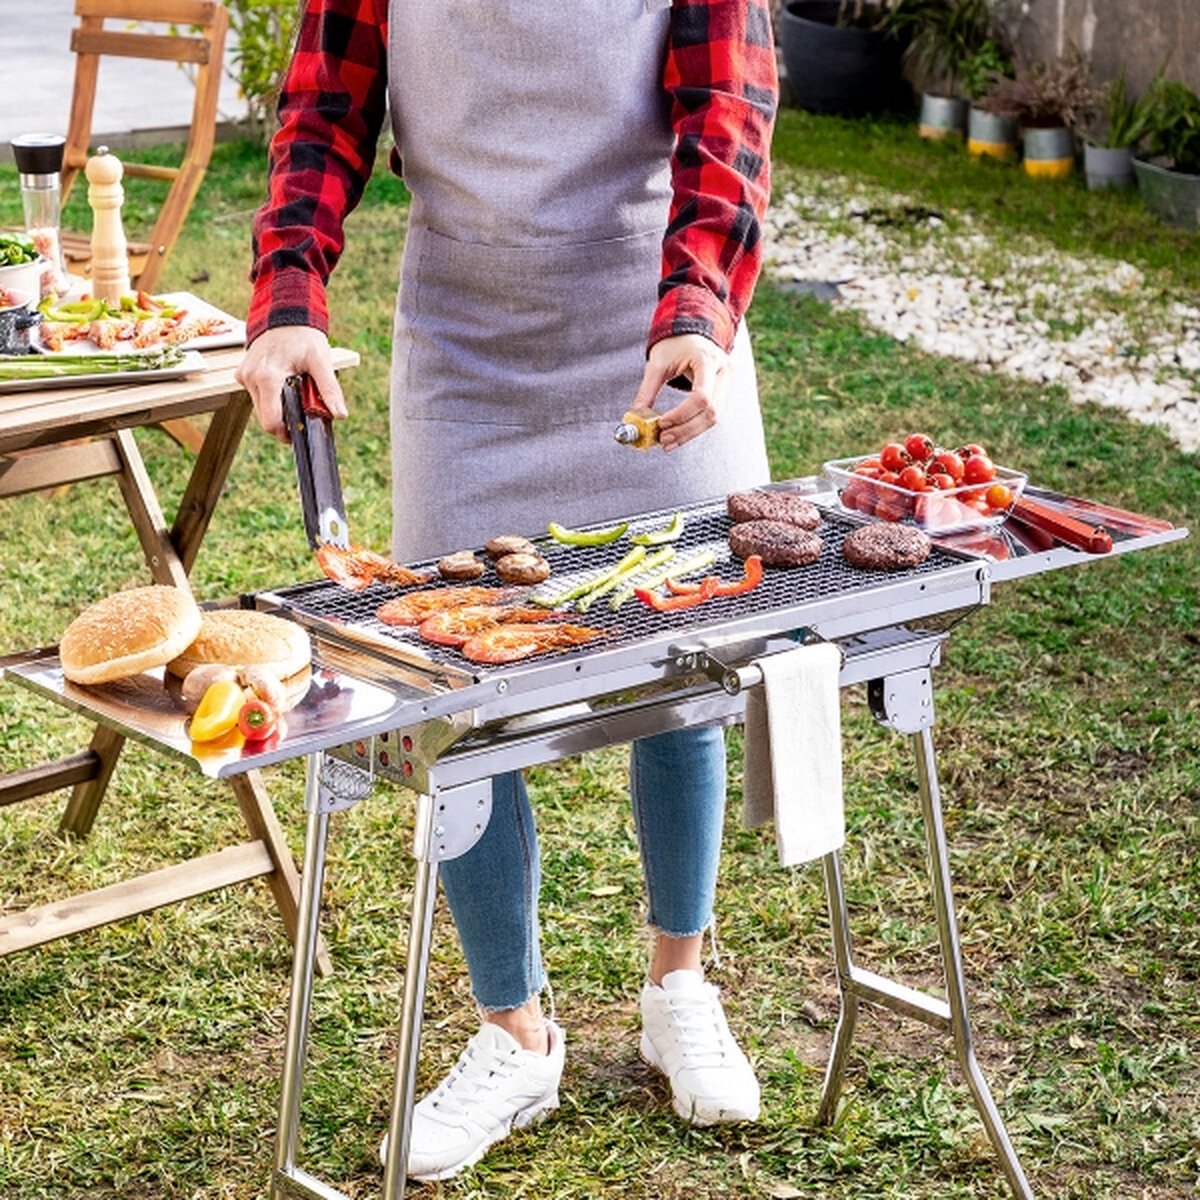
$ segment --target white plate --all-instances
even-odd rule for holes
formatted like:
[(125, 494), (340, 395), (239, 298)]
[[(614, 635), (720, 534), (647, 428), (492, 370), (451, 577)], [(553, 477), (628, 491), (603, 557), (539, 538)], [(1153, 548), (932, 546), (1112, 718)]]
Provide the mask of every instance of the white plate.
[[(197, 338), (179, 344), (185, 349), (198, 351), (243, 345), (245, 341), (245, 323), (189, 292), (157, 294), (154, 298), (175, 305), (195, 317), (213, 317), (221, 319), (228, 327), (228, 332)], [(127, 342), (119, 342), (110, 351), (104, 351), (85, 338), (64, 345), (63, 354), (116, 353), (133, 352), (133, 347)], [(38, 352), (53, 357), (56, 352), (47, 350), (39, 345)]]
[[(186, 350), (182, 362), (170, 367), (156, 369), (121, 371), (59, 377), (55, 376), (38, 377), (19, 380), (0, 380), (0, 395), (22, 392), (82, 386), (117, 385), (165, 380), (203, 372), (206, 368), (202, 355), (196, 351)], [(53, 355), (46, 353), (45, 358), (52, 359)]]

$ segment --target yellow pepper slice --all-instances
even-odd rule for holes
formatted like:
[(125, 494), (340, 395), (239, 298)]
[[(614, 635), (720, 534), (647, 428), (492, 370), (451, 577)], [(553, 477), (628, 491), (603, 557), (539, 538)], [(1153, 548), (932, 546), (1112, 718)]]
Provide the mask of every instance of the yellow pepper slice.
[(236, 680), (223, 679), (215, 682), (206, 689), (191, 720), (190, 735), (194, 742), (207, 742), (221, 737), (236, 726), (239, 712), (245, 699), (243, 688)]

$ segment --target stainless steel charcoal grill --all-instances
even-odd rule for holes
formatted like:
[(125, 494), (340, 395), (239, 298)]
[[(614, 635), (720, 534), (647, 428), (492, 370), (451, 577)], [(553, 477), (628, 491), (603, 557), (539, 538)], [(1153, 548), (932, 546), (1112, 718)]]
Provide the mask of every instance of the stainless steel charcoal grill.
[[(972, 1044), (931, 732), (934, 721), (931, 674), (952, 624), (988, 602), (994, 582), (1084, 562), (1094, 557), (1011, 523), (999, 530), (942, 540), (918, 568), (886, 573), (856, 569), (841, 559), (841, 539), (863, 518), (845, 512), (817, 479), (774, 485), (808, 494), (824, 510), (822, 558), (810, 567), (769, 572), (756, 590), (668, 614), (651, 611), (634, 598), (614, 611), (602, 597), (578, 621), (604, 629), (604, 638), (575, 650), (548, 652), (505, 667), (484, 667), (376, 618), (381, 603), (404, 590), (376, 585), (353, 594), (324, 579), (243, 598), (243, 602), (287, 615), (310, 629), (315, 646), (313, 683), (304, 702), (289, 714), (287, 736), (269, 748), (196, 757), (175, 704), (158, 681), (88, 689), (66, 683), (52, 655), (10, 668), (11, 677), (106, 725), (186, 761), (212, 776), (224, 776), (303, 756), (307, 759), (307, 827), (272, 1194), (337, 1199), (344, 1194), (298, 1166), (300, 1107), (330, 815), (364, 800), (380, 778), (400, 783), (417, 795), (414, 897), (389, 1138), (393, 1150), (382, 1179), (385, 1200), (402, 1197), (438, 864), (467, 852), (482, 835), (489, 819), (491, 776), (673, 728), (741, 719), (745, 689), (759, 682), (758, 660), (812, 638), (836, 642), (843, 652), (842, 685), (865, 683), (875, 718), (913, 740), (948, 996), (931, 996), (861, 968), (855, 961), (838, 854), (823, 860), (842, 1006), (818, 1116), (828, 1123), (834, 1115), (861, 1001), (868, 1000), (952, 1034), (959, 1062), (1011, 1189), (1020, 1197), (1033, 1196), (977, 1062)], [(685, 510), (680, 553), (702, 545), (724, 546), (729, 526), (723, 499)], [(1188, 533), (1132, 513), (1111, 522), (1115, 554), (1170, 542)], [(629, 545), (583, 548), (545, 546), (557, 578), (614, 563)], [(635, 517), (630, 531), (661, 527), (671, 513)], [(1031, 488), (1028, 493), (1069, 510), (1076, 502)], [(713, 572), (735, 578), (741, 563), (719, 561)]]

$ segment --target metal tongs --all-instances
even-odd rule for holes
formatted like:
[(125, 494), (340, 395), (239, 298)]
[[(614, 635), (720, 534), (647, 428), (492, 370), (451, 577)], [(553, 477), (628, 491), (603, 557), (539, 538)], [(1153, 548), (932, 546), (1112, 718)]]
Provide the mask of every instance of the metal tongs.
[(289, 376), (282, 390), (283, 415), (290, 437), (295, 457), (303, 518), (308, 541), (313, 550), (328, 544), (349, 550), (349, 535), (332, 426), (332, 417), (309, 374)]

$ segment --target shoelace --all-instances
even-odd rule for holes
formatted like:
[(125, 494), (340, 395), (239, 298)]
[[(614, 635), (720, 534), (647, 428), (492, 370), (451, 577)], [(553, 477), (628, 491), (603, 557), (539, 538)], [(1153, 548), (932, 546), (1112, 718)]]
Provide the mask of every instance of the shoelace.
[(702, 991), (695, 993), (666, 993), (668, 1007), (675, 1019), (677, 1043), (688, 1067), (716, 1066), (725, 1058), (729, 1041), (728, 1031), (714, 985), (705, 984)]
[(470, 1116), (472, 1107), (482, 1093), (494, 1091), (512, 1074), (516, 1067), (513, 1055), (478, 1054), (474, 1046), (468, 1045), (452, 1070), (436, 1091), (432, 1099), (432, 1106), (445, 1115), (454, 1116)]

